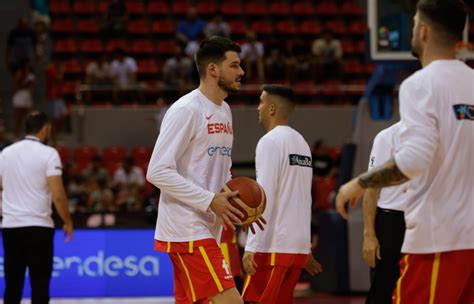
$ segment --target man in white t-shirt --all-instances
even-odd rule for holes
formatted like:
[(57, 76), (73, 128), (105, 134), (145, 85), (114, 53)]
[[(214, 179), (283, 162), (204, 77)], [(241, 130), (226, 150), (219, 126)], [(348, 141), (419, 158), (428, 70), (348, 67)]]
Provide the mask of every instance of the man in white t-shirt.
[(412, 53), (419, 58), (423, 68), (411, 76), (402, 83), (399, 94), (401, 123), (400, 128), (400, 149), (389, 161), (355, 178), (341, 187), (336, 200), (336, 207), (343, 217), (348, 217), (344, 207), (347, 201), (357, 199), (368, 188), (378, 188), (400, 184), (415, 177), (419, 178), (410, 188), (410, 201), (405, 208), (406, 231), (402, 248), (401, 273), (394, 295), (394, 303), (473, 303), (474, 296), (474, 189), (472, 185), (474, 162), (474, 70), (456, 58), (455, 44), (462, 39), (466, 16), (462, 1), (450, 0), (420, 0), (417, 5), (417, 12), (414, 18)]
[[(401, 249), (405, 233), (404, 208), (409, 196), (408, 189), (408, 182), (402, 185), (383, 188), (370, 188), (365, 191), (363, 202), (364, 232), (363, 257), (371, 269), (371, 286), (367, 297), (366, 304), (378, 304), (391, 303), (393, 291), (400, 275), (399, 262), (401, 255)], [(400, 146), (398, 134), (400, 123), (398, 122), (378, 133), (374, 140), (369, 160), (369, 170), (382, 164), (388, 160), (398, 151)]]
[(32, 294), (32, 303), (49, 303), (49, 287), (53, 266), (53, 248), (54, 224), (51, 215), (52, 211), (51, 200), (53, 201), (59, 215), (64, 222), (64, 232), (68, 242), (72, 239), (73, 225), (68, 209), (66, 196), (62, 180), (62, 168), (58, 151), (44, 144), (48, 139), (51, 125), (45, 113), (34, 112), (28, 115), (25, 123), (27, 136), (22, 140), (5, 148), (0, 155), (0, 178), (3, 188), (2, 198), (3, 202), (2, 209), (3, 217), (2, 228), (4, 252), (4, 259), (3, 264), (5, 276), (5, 284), (4, 299), (5, 303), (20, 303), (23, 291), (23, 285), (27, 268), (29, 272)]
[(232, 274), (218, 245), (223, 225), (229, 229), (234, 229), (234, 223), (240, 223), (239, 217), (243, 215), (229, 203), (228, 198), (237, 195), (237, 192), (228, 193), (220, 192), (225, 183), (230, 179), (231, 157), (233, 138), (232, 117), (230, 107), (224, 100), (230, 93), (238, 92), (241, 86), (240, 80), (244, 73), (240, 65), (239, 53), (241, 48), (231, 40), (221, 37), (213, 37), (202, 41), (194, 58), (201, 78), (199, 87), (176, 101), (167, 111), (162, 123), (160, 132), (151, 157), (146, 177), (148, 181), (161, 190), (155, 238), (155, 250), (168, 252), (173, 264), (176, 303), (219, 303), (231, 304), (243, 302), (235, 286)]
[(311, 255), (311, 214), (312, 204), (311, 191), (313, 172), (310, 147), (299, 133), (288, 125), (288, 119), (294, 108), (294, 93), (290, 88), (279, 85), (265, 85), (261, 94), (258, 109), (260, 123), (267, 133), (259, 140), (256, 150), (256, 167), (257, 181), (265, 191), (267, 202), (263, 217), (268, 221), (264, 231), (257, 231), (248, 235), (243, 262), (244, 268), (248, 275), (244, 283), (243, 297), (245, 301), (263, 303), (292, 303), (294, 289), (304, 266), (313, 275), (321, 271), (321, 267)]
[(257, 36), (255, 32), (246, 32), (246, 42), (242, 43), (242, 48), (241, 57), (247, 72), (247, 77), (252, 80), (255, 70), (257, 73), (258, 79), (262, 81), (265, 79), (264, 70), (264, 62), (263, 58), (264, 54), (264, 48), (263, 43), (257, 40)]

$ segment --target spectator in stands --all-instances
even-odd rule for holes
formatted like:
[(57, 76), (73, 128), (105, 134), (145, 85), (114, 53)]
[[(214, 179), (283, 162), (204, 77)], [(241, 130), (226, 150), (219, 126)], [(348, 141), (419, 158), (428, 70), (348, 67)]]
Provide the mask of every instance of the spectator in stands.
[(257, 37), (255, 32), (250, 31), (246, 33), (246, 42), (242, 45), (240, 53), (248, 79), (254, 79), (255, 71), (257, 72), (258, 79), (263, 83), (265, 78), (264, 71), (264, 62), (263, 58), (264, 54), (264, 48), (263, 43), (257, 40)]
[(35, 75), (33, 74), (30, 62), (28, 59), (24, 58), (23, 61), (16, 70), (14, 74), (13, 81), (14, 94), (12, 98), (13, 102), (14, 116), (13, 132), (15, 138), (18, 138), (20, 134), (20, 130), (24, 120), (32, 108), (33, 106), (32, 92), (35, 79)]
[(117, 37), (123, 33), (125, 29), (127, 24), (128, 18), (125, 2), (124, 0), (111, 0), (103, 22), (102, 29), (103, 38)]
[(211, 21), (206, 24), (204, 31), (206, 37), (210, 37), (214, 35), (221, 36), (229, 38), (230, 36), (230, 27), (228, 23), (223, 20), (222, 15), (216, 14)]
[(37, 41), (35, 33), (29, 26), (27, 17), (24, 16), (19, 19), (17, 27), (16, 27), (9, 32), (7, 43), (6, 58), (8, 67), (11, 73), (14, 74), (16, 70), (23, 62), (28, 61), (32, 62), (35, 58), (35, 53)]
[(177, 36), (178, 40), (182, 42), (184, 46), (190, 41), (197, 40), (200, 33), (204, 32), (205, 22), (198, 17), (196, 7), (192, 7), (188, 9), (186, 19), (180, 21), (177, 28)]
[(288, 72), (291, 83), (295, 83), (298, 80), (307, 80), (311, 78), (311, 65), (310, 60), (311, 56), (310, 47), (302, 37), (297, 35), (292, 39), (289, 54), (292, 54), (288, 59), (287, 66), (288, 64)]
[(52, 122), (52, 126), (50, 138), (53, 145), (56, 145), (57, 141), (57, 134), (61, 129), (66, 113), (66, 108), (62, 90), (64, 83), (64, 69), (60, 61), (54, 60), (48, 64), (45, 71), (46, 77), (46, 93), (48, 101), (48, 115)]
[(101, 157), (97, 155), (92, 159), (92, 163), (84, 170), (82, 174), (82, 178), (85, 182), (86, 184), (86, 188), (94, 188), (96, 183), (97, 184), (99, 180), (105, 180), (106, 183), (109, 184), (108, 176), (108, 172), (106, 170), (102, 165), (102, 159)]
[(114, 90), (114, 102), (117, 102), (119, 98), (123, 98), (123, 96), (126, 96), (132, 99), (132, 100), (137, 99), (135, 88), (136, 88), (136, 76), (138, 68), (135, 59), (126, 55), (125, 51), (122, 49), (117, 49), (115, 52), (115, 58), (112, 62), (111, 67), (111, 74), (113, 82)]
[(110, 62), (107, 54), (103, 53), (97, 61), (93, 61), (88, 64), (86, 68), (86, 83), (92, 86), (111, 85), (112, 83)]
[(5, 128), (3, 120), (0, 120), (0, 152), (6, 147), (12, 143), (12, 142), (7, 139), (5, 135)]
[(113, 184), (117, 194), (117, 204), (119, 207), (123, 206), (129, 210), (142, 210), (142, 199), (141, 194), (144, 188), (145, 182), (145, 177), (143, 171), (139, 166), (135, 166), (132, 158), (128, 156), (124, 161), (121, 167), (114, 173)]
[(265, 55), (266, 53), (265, 68), (266, 68), (265, 73), (267, 81), (270, 82), (278, 81), (286, 79), (289, 74), (287, 72), (288, 60), (287, 55), (286, 46), (285, 42), (280, 39), (274, 37), (265, 44)]
[(108, 184), (107, 179), (103, 178), (99, 178), (95, 184), (94, 187), (90, 193), (87, 204), (89, 211), (98, 212), (113, 212), (117, 211), (114, 199), (114, 195)]
[(326, 176), (330, 173), (333, 166), (333, 161), (328, 152), (328, 148), (324, 144), (323, 140), (319, 139), (313, 144), (312, 149), (313, 172), (317, 176)]
[(166, 85), (173, 87), (179, 90), (186, 90), (186, 87), (192, 83), (193, 61), (188, 57), (184, 54), (183, 49), (180, 45), (176, 45), (174, 55), (166, 60), (163, 69), (163, 79)]
[(329, 79), (340, 79), (342, 75), (342, 54), (343, 56), (342, 47), (340, 41), (334, 38), (332, 32), (329, 30), (325, 30), (322, 38), (317, 39), (313, 42), (311, 50), (314, 58), (315, 67), (313, 69), (315, 72), (315, 80), (318, 81)]

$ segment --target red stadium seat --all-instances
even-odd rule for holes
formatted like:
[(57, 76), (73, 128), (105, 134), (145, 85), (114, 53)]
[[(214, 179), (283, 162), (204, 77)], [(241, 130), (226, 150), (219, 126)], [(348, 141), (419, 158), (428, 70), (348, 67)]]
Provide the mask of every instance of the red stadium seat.
[(191, 6), (190, 2), (184, 1), (173, 1), (172, 3), (172, 7), (171, 9), (173, 14), (178, 15), (182, 15), (186, 14), (189, 9), (192, 5)]
[(354, 48), (354, 53), (359, 54), (364, 54), (365, 52), (365, 42), (364, 40), (360, 40), (356, 42), (355, 41)]
[(250, 2), (246, 4), (245, 3), (244, 10), (245, 14), (255, 15), (256, 16), (264, 16), (267, 12), (267, 10), (265, 4), (261, 2)]
[(132, 1), (127, 1), (126, 4), (126, 8), (128, 13), (132, 15), (141, 15), (145, 13), (145, 6), (143, 2), (143, 1), (134, 0)]
[(152, 153), (153, 149), (151, 147), (143, 146), (138, 146), (132, 149), (132, 156), (133, 160), (137, 163), (142, 162), (147, 162), (150, 160)]
[(107, 52), (112, 52), (119, 48), (124, 50), (127, 51), (128, 51), (129, 47), (128, 41), (119, 39), (114, 39), (107, 42), (106, 49)]
[(242, 7), (240, 3), (241, 2), (221, 2), (220, 7), (220, 12), (225, 15), (233, 15), (233, 16), (242, 14)]
[(148, 4), (147, 9), (148, 13), (152, 15), (166, 15), (170, 13), (170, 8), (166, 1), (150, 1)]
[(234, 21), (230, 21), (229, 24), (230, 30), (232, 34), (245, 34), (247, 31), (247, 26), (244, 20), (232, 20)]
[(269, 11), (270, 15), (277, 16), (282, 16), (280, 15), (286, 16), (290, 14), (290, 6), (288, 3), (284, 2), (271, 2), (269, 6)]
[(64, 73), (67, 74), (78, 74), (82, 73), (82, 67), (78, 59), (70, 59), (62, 62), (62, 65), (64, 69)]
[(95, 39), (88, 39), (81, 42), (81, 51), (85, 53), (102, 53), (103, 51), (103, 45), (101, 40)]
[(67, 39), (63, 40), (58, 40), (55, 42), (54, 51), (56, 53), (67, 53), (69, 54), (78, 52), (77, 51), (77, 45), (75, 40), (73, 39)]
[(76, 30), (80, 33), (98, 33), (99, 29), (99, 26), (97, 20), (93, 19), (88, 19), (84, 20), (79, 20), (77, 24)]
[(136, 20), (134, 21), (129, 21), (127, 25), (127, 29), (128, 33), (135, 34), (148, 34), (150, 31), (149, 25), (147, 21), (145, 20)]
[(344, 71), (347, 74), (358, 74), (362, 73), (363, 69), (363, 68), (359, 61), (357, 60), (348, 60), (343, 63)]
[(306, 15), (306, 16), (315, 14), (314, 13), (314, 9), (312, 3), (310, 2), (296, 1), (292, 6), (292, 10), (293, 14), (298, 15)]
[(51, 13), (51, 14), (56, 15), (65, 14), (69, 14), (72, 12), (72, 8), (69, 3), (69, 1), (59, 0), (51, 0), (49, 4), (49, 9)]
[(164, 55), (170, 55), (174, 53), (176, 48), (176, 42), (174, 41), (160, 41), (159, 43), (158, 41), (157, 49), (158, 53)]
[(157, 64), (155, 60), (151, 59), (148, 59), (144, 60), (138, 60), (137, 62), (138, 72), (139, 74), (150, 75), (157, 75), (160, 71), (160, 69)]
[(276, 23), (275, 27), (277, 31), (278, 32), (284, 34), (295, 34), (298, 30), (296, 26), (293, 21), (289, 20), (284, 20)]
[(72, 19), (68, 18), (66, 19), (53, 19), (51, 24), (51, 28), (52, 32), (57, 33), (72, 33), (74, 29)]
[(76, 81), (65, 81), (62, 86), (62, 91), (64, 95), (69, 96), (75, 96), (77, 92), (80, 82)]
[(56, 149), (58, 152), (60, 157), (63, 164), (69, 161), (70, 155), (70, 149), (68, 147), (62, 146), (57, 146)]
[(354, 45), (352, 41), (344, 39), (345, 40), (341, 40), (341, 44), (342, 48), (344, 54), (350, 54), (354, 53)]
[(133, 54), (152, 54), (155, 50), (152, 40), (147, 39), (143, 39), (141, 40), (137, 40), (133, 41), (131, 47), (130, 52)]
[(339, 10), (336, 4), (332, 2), (324, 2), (317, 4), (315, 8), (315, 12), (317, 15), (336, 16), (339, 12)]
[(103, 163), (115, 163), (120, 162), (124, 160), (127, 154), (126, 150), (124, 147), (118, 146), (108, 146), (103, 149), (102, 154), (102, 159)]
[(108, 11), (109, 7), (109, 4), (110, 0), (100, 0), (100, 2), (98, 4), (98, 9), (99, 13), (104, 14)]
[(342, 3), (341, 8), (340, 10), (342, 15), (349, 16), (359, 16), (364, 14), (363, 10), (360, 7), (356, 2), (344, 1), (344, 3)]
[(367, 30), (367, 25), (365, 21), (353, 21), (349, 26), (349, 33), (354, 34), (365, 34), (365, 33)]
[(80, 0), (82, 1), (78, 1), (74, 2), (73, 10), (75, 14), (84, 15), (92, 15), (96, 13), (97, 11), (96, 6), (94, 2), (90, 0)]
[(301, 23), (299, 32), (303, 34), (315, 35), (319, 35), (322, 31), (322, 29), (321, 25), (319, 21), (311, 20), (307, 20), (302, 22)]
[(329, 30), (335, 34), (341, 35), (346, 34), (347, 29), (344, 21), (340, 19), (333, 19), (325, 23), (325, 28)]
[(253, 31), (258, 34), (270, 34), (273, 32), (273, 28), (271, 23), (266, 21), (256, 21), (252, 23), (251, 27), (252, 31)]
[(197, 1), (196, 8), (199, 15), (211, 15), (216, 13), (217, 11), (217, 7), (215, 3), (214, 2), (204, 1)]
[(167, 20), (160, 20), (158, 21), (154, 21), (152, 24), (152, 33), (159, 34), (169, 34), (174, 33), (175, 29), (175, 27), (171, 21)]
[(82, 146), (74, 149), (74, 160), (75, 162), (88, 161), (90, 162), (94, 157), (98, 155), (98, 152), (96, 148), (92, 146)]

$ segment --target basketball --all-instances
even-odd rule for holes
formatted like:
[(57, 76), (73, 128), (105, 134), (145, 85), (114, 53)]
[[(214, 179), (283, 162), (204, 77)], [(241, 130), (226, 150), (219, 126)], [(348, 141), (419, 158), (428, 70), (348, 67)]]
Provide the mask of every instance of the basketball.
[(239, 195), (229, 199), (232, 205), (238, 209), (243, 213), (243, 217), (240, 219), (243, 225), (247, 225), (256, 221), (264, 212), (266, 204), (266, 197), (263, 188), (253, 179), (246, 177), (237, 177), (232, 179), (223, 187), (222, 191), (225, 192), (239, 191)]

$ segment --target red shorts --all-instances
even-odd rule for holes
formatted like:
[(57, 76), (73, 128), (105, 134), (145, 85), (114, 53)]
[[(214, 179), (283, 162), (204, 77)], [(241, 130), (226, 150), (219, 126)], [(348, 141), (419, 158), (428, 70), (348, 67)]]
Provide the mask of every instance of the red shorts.
[(220, 247), (226, 261), (229, 266), (234, 277), (239, 276), (237, 277), (242, 277), (242, 272), (241, 259), (239, 249), (237, 243), (237, 239), (235, 231), (227, 230), (223, 230), (221, 242)]
[(304, 254), (260, 253), (256, 253), (254, 256), (255, 261), (258, 266), (255, 274), (246, 278), (242, 295), (244, 300), (250, 302), (257, 302), (261, 304), (271, 304), (276, 303), (289, 304), (293, 303), (293, 291), (300, 276), (301, 272), (307, 261), (308, 255)]
[(469, 304), (474, 303), (474, 249), (469, 250), (461, 250), (445, 252), (433, 254), (404, 254), (400, 262), (401, 272), (393, 297), (393, 304), (415, 304), (424, 303), (431, 304), (464, 303)]
[(176, 304), (193, 303), (208, 303), (208, 298), (236, 286), (235, 285), (232, 274), (215, 239), (206, 239), (188, 242), (167, 242), (155, 241), (155, 249), (159, 251), (164, 251), (168, 252), (172, 262), (174, 271), (174, 288)]

